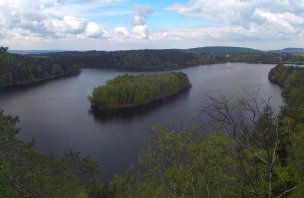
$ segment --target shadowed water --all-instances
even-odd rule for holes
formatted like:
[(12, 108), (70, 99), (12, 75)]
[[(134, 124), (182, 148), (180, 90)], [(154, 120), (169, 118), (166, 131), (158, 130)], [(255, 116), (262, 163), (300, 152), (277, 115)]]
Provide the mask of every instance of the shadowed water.
[(139, 152), (150, 133), (151, 126), (156, 124), (171, 123), (174, 128), (180, 128), (185, 127), (194, 122), (203, 122), (205, 118), (202, 112), (204, 97), (210, 93), (222, 95), (241, 96), (246, 92), (254, 92), (259, 89), (260, 95), (264, 97), (272, 96), (272, 105), (276, 107), (282, 104), (281, 92), (280, 88), (270, 83), (267, 78), (268, 72), (274, 65), (249, 64), (241, 63), (230, 63), (213, 65), (193, 67), (179, 70), (187, 73), (193, 86), (191, 89), (178, 95), (159, 102), (133, 109), (129, 109), (118, 112), (103, 112), (92, 110), (87, 97), (92, 91), (94, 87), (105, 84), (105, 82), (119, 75), (132, 72), (100, 69), (83, 69), (79, 75), (50, 81), (28, 86), (0, 89), (0, 108), (4, 110), (6, 114), (19, 115), (22, 131), (17, 137), (27, 142), (34, 138), (38, 149), (44, 153), (51, 153), (60, 157), (68, 151), (80, 152), (83, 157), (89, 156), (92, 160), (97, 161), (104, 179), (108, 179), (131, 164), (135, 163)]

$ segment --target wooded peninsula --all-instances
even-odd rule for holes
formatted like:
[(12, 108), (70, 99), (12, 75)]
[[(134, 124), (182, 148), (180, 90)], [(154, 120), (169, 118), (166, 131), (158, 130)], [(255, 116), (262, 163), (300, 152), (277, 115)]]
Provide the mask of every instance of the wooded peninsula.
[(76, 64), (72, 63), (68, 63), (62, 64), (53, 59), (49, 58), (39, 58), (28, 56), (13, 54), (8, 53), (8, 47), (0, 47), (0, 87), (13, 85), (26, 84), (52, 79), (64, 76), (72, 75), (80, 73), (80, 67)]
[(119, 76), (114, 79), (107, 82), (106, 85), (94, 88), (92, 95), (88, 97), (93, 107), (97, 107), (101, 109), (118, 109), (146, 104), (150, 103), (157, 100), (176, 94), (182, 91), (191, 87), (191, 84), (186, 74), (179, 72), (175, 72), (171, 73), (167, 73), (148, 75), (125, 75)]

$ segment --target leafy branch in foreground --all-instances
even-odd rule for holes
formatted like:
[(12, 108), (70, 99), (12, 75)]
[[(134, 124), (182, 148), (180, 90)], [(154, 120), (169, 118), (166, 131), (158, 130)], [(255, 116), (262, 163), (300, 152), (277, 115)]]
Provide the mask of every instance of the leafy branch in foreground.
[[(256, 96), (248, 95), (247, 99), (242, 99), (237, 102), (232, 102), (232, 100), (225, 98), (219, 99), (211, 96), (206, 99), (205, 105), (203, 111), (212, 119), (219, 123), (221, 127), (237, 144), (241, 148), (249, 155), (252, 157), (252, 161), (251, 166), (256, 168), (254, 170), (245, 168), (242, 167), (241, 171), (243, 172), (245, 181), (251, 183), (246, 188), (256, 196), (262, 196), (266, 194), (269, 198), (274, 197), (279, 197), (286, 193), (290, 192), (294, 187), (293, 185), (281, 186), (284, 184), (289, 182), (288, 173), (288, 168), (284, 165), (283, 160), (279, 155), (283, 145), (283, 140), (288, 137), (290, 130), (290, 124), (288, 119), (285, 120), (278, 117), (270, 105), (270, 100), (259, 100)], [(239, 159), (244, 162), (243, 156), (239, 156)], [(282, 179), (283, 175), (288, 177)], [(283, 181), (277, 180), (279, 178), (284, 180)], [(277, 189), (281, 187), (281, 191)]]
[(92, 181), (93, 183), (95, 176), (95, 164), (80, 158), (79, 155), (74, 153), (66, 154), (64, 159), (57, 159), (50, 155), (42, 155), (33, 147), (33, 143), (26, 144), (16, 139), (16, 135), (20, 130), (15, 126), (18, 120), (18, 119), (10, 116), (6, 116), (0, 111), (0, 191), (1, 197), (87, 197), (88, 193), (87, 188)]

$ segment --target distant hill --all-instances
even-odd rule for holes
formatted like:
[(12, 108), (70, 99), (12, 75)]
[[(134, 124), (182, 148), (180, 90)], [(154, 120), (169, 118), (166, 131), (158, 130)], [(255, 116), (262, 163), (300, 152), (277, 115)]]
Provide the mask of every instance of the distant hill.
[(304, 52), (304, 48), (283, 48), (285, 49), (277, 50), (272, 50), (268, 52), (277, 53), (293, 53)]
[[(263, 51), (250, 48), (241, 47), (237, 47), (215, 46), (210, 46), (208, 47), (202, 47), (186, 49), (165, 49), (164, 51), (172, 50), (173, 51), (181, 51), (194, 54), (208, 54), (213, 56), (217, 56), (236, 55), (247, 53), (259, 53), (263, 52), (278, 53), (299, 53), (304, 52), (304, 48), (287, 48), (276, 50)], [(71, 55), (98, 55), (103, 54), (109, 52), (107, 51), (94, 51), (96, 50), (88, 51), (74, 51), (52, 50), (9, 50), (9, 52), (14, 54), (29, 55), (50, 55), (54, 56)], [(128, 50), (124, 51), (120, 51), (118, 52), (139, 51), (145, 51), (143, 50)], [(158, 50), (153, 50), (156, 51), (161, 51), (164, 49), (160, 49)]]
[(217, 56), (230, 55), (235, 55), (245, 53), (253, 53), (262, 52), (262, 51), (249, 48), (237, 47), (233, 47), (217, 46), (214, 46), (210, 47), (203, 47), (187, 49), (185, 51), (192, 53), (199, 54), (204, 53)]
[(9, 53), (16, 54), (25, 55), (27, 55), (32, 54), (30, 55), (39, 54), (45, 54), (50, 53), (61, 52), (63, 51), (57, 50), (9, 50)]
[[(213, 46), (209, 47), (203, 47), (187, 49), (167, 49), (153, 50), (156, 51), (169, 51), (167, 50), (174, 51), (181, 51), (194, 54), (202, 54), (202, 53), (211, 55), (215, 56), (236, 55), (244, 53), (253, 53), (262, 52), (262, 51), (249, 48), (237, 47), (214, 46)], [(50, 55), (50, 54), (54, 56), (71, 55), (97, 55), (105, 53), (108, 53), (105, 51), (94, 51), (96, 50), (88, 51), (73, 51), (51, 50), (9, 50), (9, 52), (14, 54), (31, 55), (40, 55), (38, 54), (45, 55)], [(118, 52), (137, 51), (145, 51), (143, 50), (128, 50), (124, 51), (120, 51)]]

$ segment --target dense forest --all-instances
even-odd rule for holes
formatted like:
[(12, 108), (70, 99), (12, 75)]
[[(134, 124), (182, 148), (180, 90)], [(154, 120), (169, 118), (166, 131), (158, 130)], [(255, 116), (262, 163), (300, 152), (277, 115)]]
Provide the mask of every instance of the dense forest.
[(304, 191), (303, 189), (304, 185), (304, 160), (303, 150), (304, 148), (304, 84), (304, 67), (294, 67), (290, 66), (278, 65), (270, 71), (269, 76), (270, 81), (281, 86), (283, 90), (283, 95), (286, 101), (286, 106), (282, 110), (282, 116), (286, 119), (290, 119), (290, 125), (292, 130), (289, 139), (289, 141), (285, 142), (287, 148), (285, 152), (283, 153), (287, 160), (289, 161), (290, 171), (294, 171), (293, 174), (295, 176), (298, 189), (294, 197), (304, 197)]
[(7, 53), (8, 48), (1, 47), (0, 54), (0, 86), (3, 86), (21, 84), (30, 83), (39, 81), (69, 75), (76, 74), (80, 71), (78, 64), (68, 63), (64, 65), (57, 62), (56, 60), (50, 59), (37, 58), (29, 56), (16, 55)]
[(135, 106), (146, 104), (165, 97), (170, 96), (191, 87), (190, 82), (186, 74), (179, 72), (172, 73), (168, 73), (147, 75), (125, 75), (119, 76), (114, 79), (107, 82), (106, 85), (94, 88), (92, 96), (88, 96), (92, 106), (97, 107), (103, 109), (116, 109)]
[(301, 55), (303, 54), (291, 53), (263, 53), (259, 53), (239, 54), (228, 57), (227, 61), (232, 62), (240, 62), (253, 63), (272, 64), (300, 64), (298, 65), (304, 64), (304, 56)]
[(197, 48), (186, 50), (173, 49), (163, 50), (139, 50), (117, 51), (108, 52), (102, 51), (72, 52), (65, 52), (49, 53), (37, 55), (31, 55), (33, 56), (47, 59), (56, 60), (57, 63), (61, 65), (76, 64), (83, 68), (109, 68), (129, 70), (151, 70), (155, 71), (164, 70), (170, 70), (199, 65), (216, 64), (220, 63), (233, 62), (260, 63), (265, 64), (277, 64), (281, 63), (290, 64), (304, 64), (304, 56), (300, 53), (279, 53), (265, 52), (244, 48), (220, 47), (210, 47), (208, 48)]
[(21, 55), (7, 53), (8, 48), (2, 47), (0, 53), (0, 86), (29, 83), (78, 73), (81, 68), (109, 68), (136, 71), (147, 70), (157, 71), (166, 70), (171, 70), (198, 65), (216, 64), (220, 63), (233, 62), (260, 63), (267, 64), (277, 64), (281, 63), (288, 64), (304, 64), (304, 57), (302, 53), (278, 53), (264, 52), (246, 48), (224, 47), (212, 47), (196, 48), (185, 50), (174, 49), (162, 50), (140, 50), (118, 51), (107, 52), (103, 51), (96, 51), (78, 52), (76, 51), (47, 53), (43, 54)]
[(99, 51), (75, 52), (62, 52), (46, 54), (39, 55), (43, 58), (48, 58), (55, 59), (63, 65), (70, 63), (74, 63), (79, 65), (84, 68), (113, 68), (129, 70), (170, 70), (192, 66), (203, 64), (211, 64), (215, 63), (226, 62), (225, 57), (211, 56), (207, 54), (202, 54), (198, 55), (181, 50), (140, 50), (118, 51), (109, 52)]
[(254, 53), (258, 53), (262, 52), (262, 51), (249, 48), (237, 47), (216, 46), (211, 46), (209, 47), (202, 47), (187, 49), (185, 51), (197, 54), (208, 54), (214, 56), (219, 56), (234, 55), (243, 54)]

